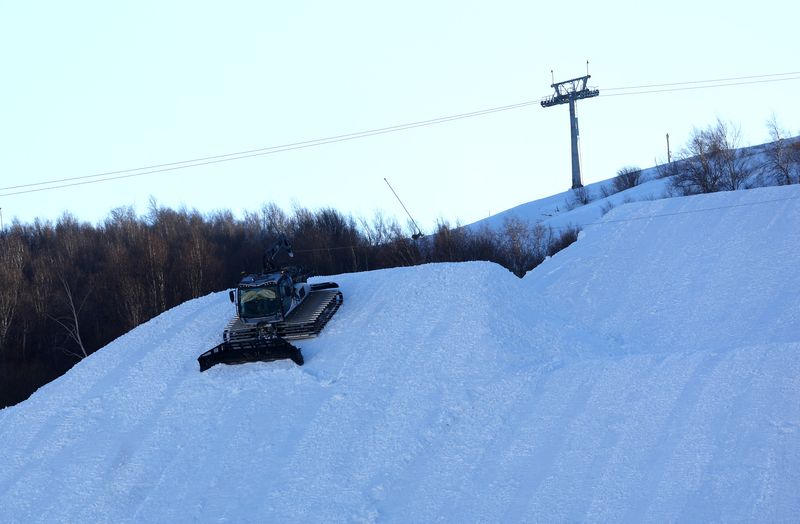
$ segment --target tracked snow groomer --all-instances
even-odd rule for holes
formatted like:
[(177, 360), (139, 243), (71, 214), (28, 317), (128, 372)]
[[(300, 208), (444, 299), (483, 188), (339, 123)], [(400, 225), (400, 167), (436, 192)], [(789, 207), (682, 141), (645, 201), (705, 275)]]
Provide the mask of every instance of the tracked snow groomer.
[(293, 257), (292, 245), (282, 236), (264, 255), (262, 273), (249, 275), (240, 280), (236, 290), (229, 291), (230, 300), (236, 305), (236, 314), (227, 325), (223, 333), (223, 342), (198, 357), (200, 370), (204, 371), (217, 364), (234, 364), (258, 361), (271, 361), (289, 358), (298, 365), (303, 365), (304, 361), (301, 350), (287, 341), (317, 336), (342, 304), (343, 296), (336, 283), (331, 282), (307, 284), (308, 275), (291, 266), (278, 269), (275, 263), (276, 256), (282, 251)]

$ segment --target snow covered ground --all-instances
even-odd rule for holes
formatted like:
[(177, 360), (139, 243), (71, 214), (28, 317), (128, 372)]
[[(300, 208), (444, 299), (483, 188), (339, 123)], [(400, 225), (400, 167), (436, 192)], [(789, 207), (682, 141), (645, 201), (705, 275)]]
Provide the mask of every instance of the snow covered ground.
[[(466, 226), (475, 231), (480, 231), (485, 228), (492, 230), (500, 230), (507, 219), (519, 219), (530, 224), (539, 223), (557, 230), (575, 227), (581, 228), (599, 221), (604, 214), (614, 207), (632, 202), (651, 201), (674, 196), (670, 186), (670, 178), (662, 178), (658, 167), (642, 168), (637, 185), (620, 192), (615, 192), (613, 178), (586, 185), (583, 190), (589, 202), (585, 204), (578, 202), (574, 190), (569, 190), (541, 199), (525, 203), (473, 223)], [(737, 153), (746, 166), (752, 171), (745, 183), (745, 187), (758, 187), (775, 183), (765, 173), (769, 160), (768, 150), (772, 144), (759, 145), (740, 148)], [(792, 137), (787, 142), (800, 142), (800, 137)]]
[[(541, 199), (522, 204), (468, 225), (473, 231), (480, 231), (485, 228), (500, 230), (507, 219), (516, 218), (532, 224), (537, 223), (556, 229), (575, 227), (581, 227), (599, 222), (608, 209), (627, 203), (642, 201), (650, 201), (669, 197), (669, 178), (659, 178), (656, 167), (641, 170), (640, 184), (621, 192), (613, 193), (613, 179), (598, 182), (586, 185), (584, 190), (590, 202), (584, 205), (577, 202), (575, 193), (570, 190)], [(604, 189), (609, 196), (603, 196)]]
[(338, 276), (346, 301), (320, 338), (300, 343), (307, 362), (301, 369), (288, 362), (219, 366), (199, 374), (195, 357), (217, 343), (232, 309), (225, 293), (209, 295), (174, 308), (113, 342), (19, 405), (0, 411), (0, 522), (593, 522), (738, 521), (797, 522), (800, 502), (800, 185), (620, 205), (585, 229), (577, 242), (520, 279), (491, 263), (440, 264)]

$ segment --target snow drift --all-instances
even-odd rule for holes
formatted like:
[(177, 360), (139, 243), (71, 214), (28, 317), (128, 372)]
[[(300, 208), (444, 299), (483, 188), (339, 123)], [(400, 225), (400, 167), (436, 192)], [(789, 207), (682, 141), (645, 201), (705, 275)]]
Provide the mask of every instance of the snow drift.
[(792, 186), (632, 204), (618, 207), (582, 233), (580, 240), (521, 279), (490, 263), (441, 264), (338, 276), (346, 302), (319, 338), (302, 342), (306, 366), (284, 362), (221, 366), (199, 374), (195, 357), (218, 342), (231, 308), (225, 293), (209, 295), (172, 309), (115, 341), (19, 405), (0, 411), (0, 522), (91, 522), (347, 522), (686, 521), (793, 521), (800, 512), (800, 280), (797, 265), (800, 242), (800, 187)]

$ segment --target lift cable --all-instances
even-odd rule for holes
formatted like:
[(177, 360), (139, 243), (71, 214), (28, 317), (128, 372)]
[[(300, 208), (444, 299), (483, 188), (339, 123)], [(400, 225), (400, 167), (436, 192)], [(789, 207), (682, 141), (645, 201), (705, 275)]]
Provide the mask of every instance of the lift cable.
[[(600, 93), (600, 97), (609, 97), (635, 95), (681, 91), (705, 89), (756, 84), (800, 80), (800, 75), (793, 77), (755, 80), (704, 85), (698, 85), (679, 87), (674, 87), (662, 89), (654, 89), (638, 90), (616, 93), (604, 93), (609, 89), (605, 89)], [(614, 88), (620, 90), (626, 88)]]
[[(656, 84), (650, 84), (634, 86), (603, 88), (603, 91), (612, 91), (638, 89), (677, 86), (695, 84), (704, 84), (745, 80), (761, 79), (773, 77), (778, 77), (800, 75), (800, 70), (793, 72), (756, 75), (703, 80), (677, 82)], [(775, 79), (779, 81), (784, 79)]]
[[(507, 105), (391, 126), (268, 147), (186, 160), (152, 165), (136, 168), (104, 172), (90, 175), (63, 178), (4, 187), (0, 187), (0, 197), (30, 193), (116, 180), (184, 169), (307, 148), (432, 125), (537, 105), (547, 96), (540, 99), (525, 101)], [(720, 79), (677, 82), (624, 87), (602, 88), (601, 97), (623, 96), (700, 89), (717, 88), (762, 83), (800, 80), (800, 71), (724, 78)], [(628, 91), (616, 93), (604, 93), (607, 91)], [(650, 90), (650, 88), (666, 87), (666, 89)]]
[(76, 177), (71, 177), (5, 187), (0, 187), (0, 191), (19, 190), (0, 194), (0, 196), (8, 196), (121, 179), (231, 161), (317, 146), (427, 126), (509, 110), (538, 104), (539, 100), (530, 100), (524, 102), (420, 121), (317, 139), (233, 153), (197, 158), (190, 160), (153, 165), (149, 166)]

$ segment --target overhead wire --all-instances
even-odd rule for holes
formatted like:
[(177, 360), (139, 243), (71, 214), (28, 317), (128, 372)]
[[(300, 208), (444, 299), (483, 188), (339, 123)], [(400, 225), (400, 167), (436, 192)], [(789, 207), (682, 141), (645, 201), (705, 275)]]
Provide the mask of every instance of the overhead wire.
[[(199, 158), (183, 161), (160, 164), (137, 168), (38, 182), (5, 187), (0, 187), (0, 191), (24, 189), (20, 191), (0, 193), (0, 196), (8, 196), (122, 179), (237, 160), (306, 148), (405, 130), (510, 110), (537, 104), (539, 100), (531, 100), (523, 102), (419, 121), (363, 131), (251, 150)], [(47, 185), (36, 189), (29, 188)]]
[(196, 165), (206, 165), (199, 162), (223, 159), (235, 159), (301, 148), (375, 135), (445, 122), (508, 110), (534, 104), (538, 101), (529, 101), (496, 107), (464, 113), (397, 125), (309, 140), (237, 152), (197, 158), (186, 160), (94, 174), (5, 187), (0, 187), (0, 191), (57, 183), (61, 182), (101, 177), (187, 164), (193, 164), (185, 167), (192, 167)]
[(768, 74), (733, 77), (714, 79), (676, 82), (656, 84), (648, 84), (635, 86), (617, 87), (603, 88), (604, 91), (629, 90), (633, 89), (676, 86), (694, 84), (702, 84), (722, 82), (757, 79), (796, 75), (800, 75), (800, 71), (794, 71), (796, 72), (791, 72)]
[[(95, 174), (64, 178), (0, 187), (0, 197), (5, 197), (110, 181), (203, 166), (330, 144), (438, 124), (536, 105), (547, 97), (501, 106), (396, 125), (316, 139), (236, 152), (128, 169), (103, 172)], [(625, 96), (687, 90), (715, 88), (751, 84), (800, 80), (800, 71), (724, 78), (718, 79), (676, 82), (635, 86), (603, 88), (600, 95), (604, 97)], [(607, 91), (624, 91), (617, 93), (604, 93)], [(667, 89), (650, 89), (663, 87)]]
[[(642, 88), (629, 88), (631, 91), (616, 93), (606, 93), (604, 92), (612, 89), (603, 89), (598, 96), (606, 97), (624, 96), (646, 94), (680, 91), (694, 90), (735, 86), (779, 82), (796, 80), (800, 80), (800, 72), (795, 74), (799, 76), (784, 78), (779, 78), (755, 80), (736, 82), (732, 82), (704, 85), (696, 85), (680, 87), (673, 87), (662, 89), (655, 89), (639, 90)], [(620, 91), (627, 88), (613, 88)], [(672, 84), (675, 85), (684, 85), (682, 84)]]

